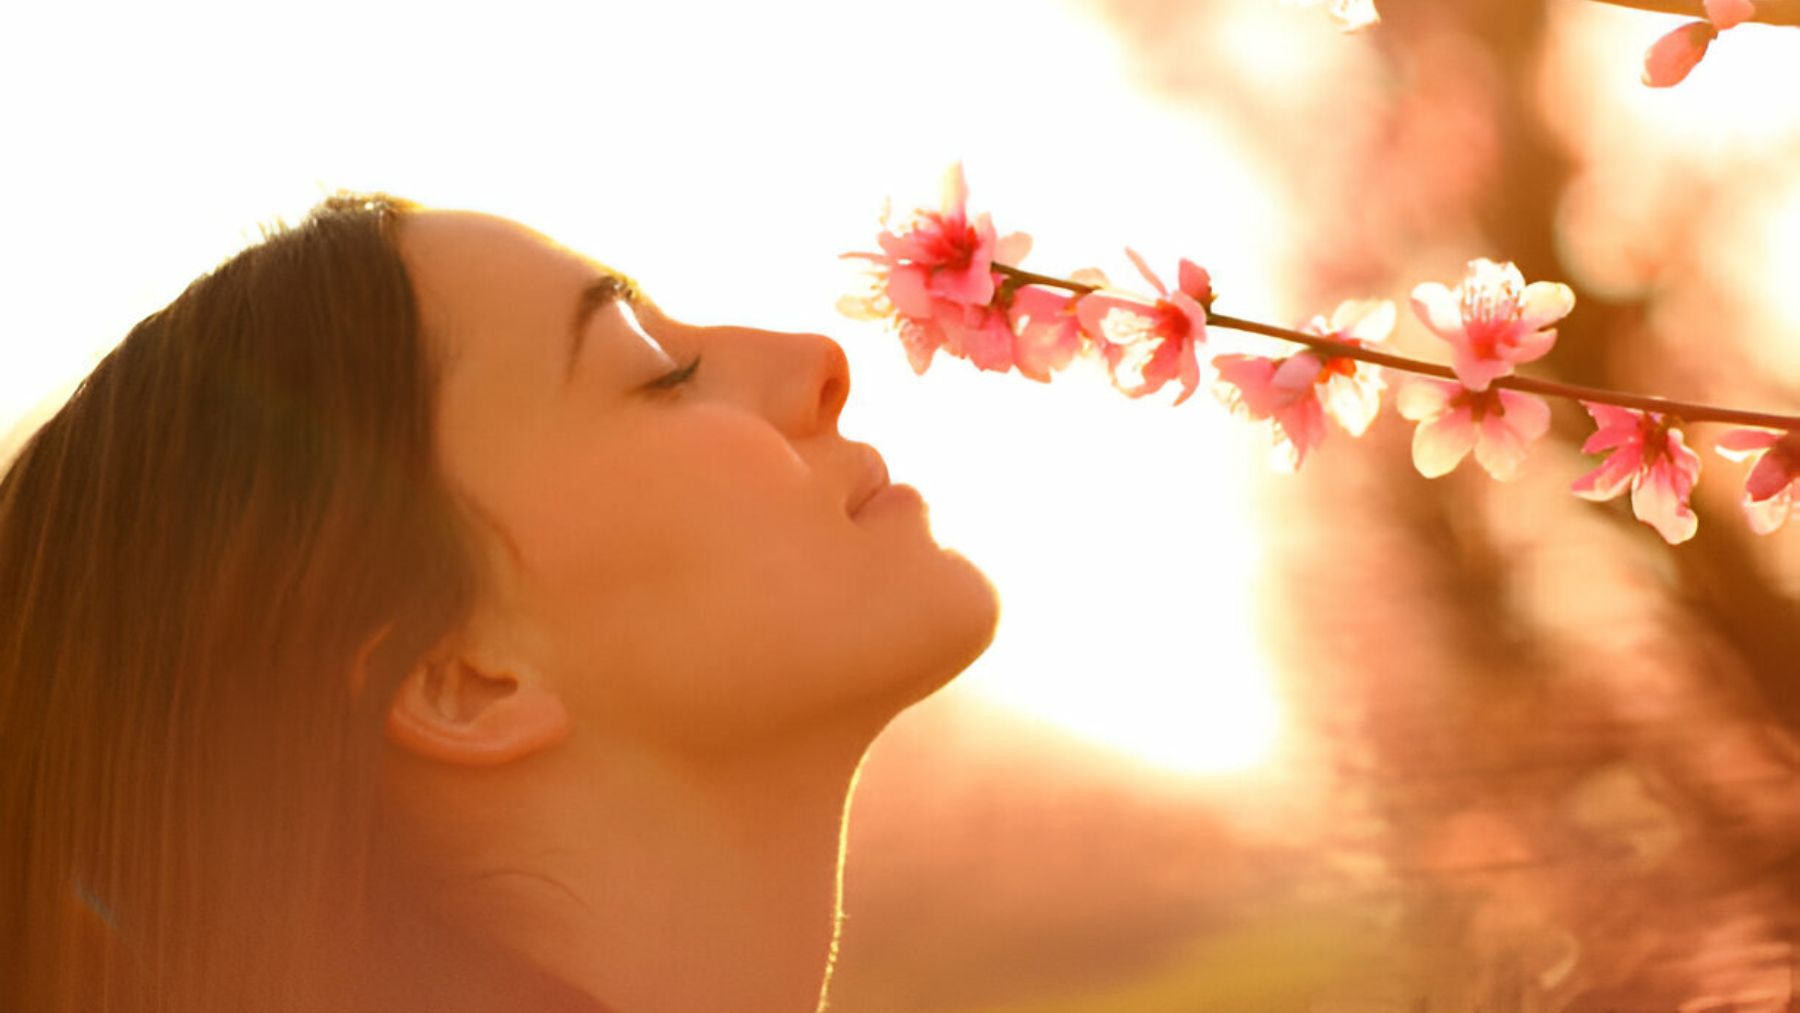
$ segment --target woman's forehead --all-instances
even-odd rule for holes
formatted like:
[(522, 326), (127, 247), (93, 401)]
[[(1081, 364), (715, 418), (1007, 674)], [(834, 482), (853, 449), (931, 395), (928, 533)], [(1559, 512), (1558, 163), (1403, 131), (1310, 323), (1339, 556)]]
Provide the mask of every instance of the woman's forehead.
[(461, 348), (482, 333), (556, 333), (565, 327), (573, 302), (598, 269), (594, 262), (511, 220), (476, 212), (428, 210), (408, 214), (399, 230), (398, 247), (411, 275), (426, 328)]

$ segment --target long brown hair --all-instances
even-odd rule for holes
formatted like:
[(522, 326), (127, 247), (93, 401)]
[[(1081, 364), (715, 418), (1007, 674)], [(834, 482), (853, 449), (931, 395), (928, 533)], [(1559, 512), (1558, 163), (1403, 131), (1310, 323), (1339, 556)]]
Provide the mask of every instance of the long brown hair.
[(0, 1010), (234, 1011), (302, 1008), (358, 945), (384, 706), (410, 664), (457, 620), (472, 593), (472, 558), (455, 506), (435, 475), (431, 436), (436, 372), (394, 234), (411, 204), (383, 195), (337, 196), (229, 260), (137, 326), (23, 448), (0, 482)]

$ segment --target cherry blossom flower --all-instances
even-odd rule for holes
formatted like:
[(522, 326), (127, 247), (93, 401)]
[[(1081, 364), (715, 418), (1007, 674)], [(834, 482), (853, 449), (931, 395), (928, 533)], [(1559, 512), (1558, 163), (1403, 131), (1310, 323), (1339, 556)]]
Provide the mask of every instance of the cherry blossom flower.
[(1758, 534), (1768, 534), (1780, 528), (1788, 518), (1796, 498), (1795, 484), (1800, 482), (1800, 431), (1786, 432), (1757, 429), (1739, 429), (1722, 434), (1715, 449), (1723, 456), (1733, 461), (1756, 460), (1747, 477), (1742, 506), (1751, 529)]
[(1116, 387), (1134, 399), (1153, 393), (1173, 379), (1182, 389), (1174, 404), (1179, 405), (1193, 393), (1201, 379), (1196, 347), (1205, 342), (1206, 306), (1212, 299), (1210, 278), (1206, 271), (1187, 258), (1179, 261), (1177, 290), (1170, 291), (1135, 251), (1127, 249), (1127, 255), (1159, 297), (1153, 300), (1107, 287), (1080, 298), (1076, 312), (1083, 332), (1095, 341)]
[(1699, 456), (1685, 445), (1682, 434), (1662, 413), (1640, 411), (1602, 403), (1582, 401), (1599, 428), (1582, 446), (1583, 453), (1611, 452), (1599, 467), (1577, 479), (1570, 488), (1576, 495), (1595, 501), (1611, 500), (1630, 487), (1634, 516), (1653, 527), (1669, 544), (1678, 544), (1694, 537), (1698, 521), (1688, 502), (1702, 465)]
[(888, 319), (896, 325), (915, 373), (924, 373), (938, 349), (970, 360), (982, 369), (1005, 371), (1013, 365), (1012, 335), (1004, 313), (989, 308), (996, 292), (995, 261), (1015, 266), (1029, 250), (1030, 238), (1021, 232), (999, 238), (986, 212), (971, 221), (966, 211), (967, 189), (960, 163), (952, 165), (943, 178), (939, 211), (917, 210), (901, 228), (889, 229), (884, 212), (879, 242), (883, 253), (850, 253), (843, 256), (870, 261), (871, 273), (866, 293), (841, 299), (837, 307), (847, 315), (863, 319)]
[[(1281, 471), (1296, 471), (1309, 451), (1325, 439), (1327, 415), (1352, 436), (1361, 436), (1376, 415), (1384, 383), (1378, 368), (1349, 358), (1308, 350), (1280, 359), (1238, 354), (1214, 356), (1213, 362), (1219, 377), (1214, 393), (1236, 413), (1254, 420), (1269, 420), (1275, 445), (1274, 465)], [(1317, 316), (1303, 328), (1312, 333), (1360, 346), (1385, 340), (1395, 324), (1395, 308), (1389, 301), (1347, 301), (1339, 306), (1330, 320)]]
[(1269, 420), (1275, 445), (1274, 465), (1283, 472), (1296, 472), (1308, 452), (1322, 442), (1326, 434), (1325, 413), (1316, 388), (1325, 375), (1324, 363), (1316, 353), (1302, 352), (1280, 359), (1240, 354), (1218, 355), (1213, 361), (1219, 377), (1214, 393), (1235, 413), (1253, 420)]
[(1454, 291), (1435, 281), (1416, 285), (1411, 298), (1415, 312), (1435, 334), (1452, 346), (1452, 367), (1464, 386), (1473, 391), (1485, 391), (1492, 380), (1512, 373), (1516, 364), (1536, 360), (1548, 352), (1558, 336), (1554, 328), (1544, 329), (1572, 311), (1575, 295), (1566, 284), (1539, 281), (1527, 285), (1518, 269), (1511, 263), (1477, 259), (1468, 264), (1462, 283)]
[(1398, 392), (1396, 405), (1402, 417), (1419, 423), (1412, 442), (1413, 461), (1420, 474), (1433, 479), (1454, 470), (1472, 449), (1481, 466), (1496, 480), (1507, 481), (1515, 478), (1531, 444), (1547, 432), (1550, 420), (1549, 406), (1542, 398), (1526, 393), (1496, 388), (1476, 391), (1457, 383), (1421, 377), (1408, 381)]
[(1358, 31), (1378, 23), (1380, 19), (1373, 0), (1286, 0), (1289, 6), (1312, 8), (1325, 6), (1344, 32)]
[(1705, 55), (1711, 43), (1720, 32), (1736, 26), (1753, 17), (1755, 10), (1753, 0), (1706, 0), (1704, 7), (1708, 20), (1688, 22), (1662, 36), (1646, 51), (1642, 76), (1643, 84), (1652, 87), (1670, 87), (1684, 80)]
[[(1008, 301), (1008, 317), (1014, 336), (1014, 361), (1021, 374), (1041, 382), (1048, 382), (1052, 373), (1062, 370), (1079, 354), (1091, 348), (1083, 335), (1076, 307), (1081, 297), (1067, 292), (1035, 285), (1025, 285), (1012, 292)], [(1083, 269), (1070, 274), (1071, 280), (1098, 288), (1105, 288), (1108, 280), (1096, 269)]]

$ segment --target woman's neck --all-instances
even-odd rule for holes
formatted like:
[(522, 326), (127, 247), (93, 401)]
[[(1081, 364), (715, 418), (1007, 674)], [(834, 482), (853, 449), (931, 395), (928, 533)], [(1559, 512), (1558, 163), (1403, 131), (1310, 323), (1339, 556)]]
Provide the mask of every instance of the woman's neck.
[(453, 866), (438, 861), (437, 898), (445, 917), (483, 934), (537, 967), (623, 1013), (812, 1013), (820, 1004), (836, 940), (844, 821), (855, 772), (870, 735), (736, 753), (727, 760), (699, 763), (650, 748), (571, 742), (526, 775), (456, 783), (458, 809), (482, 814), (466, 838), (439, 855), (459, 854)]

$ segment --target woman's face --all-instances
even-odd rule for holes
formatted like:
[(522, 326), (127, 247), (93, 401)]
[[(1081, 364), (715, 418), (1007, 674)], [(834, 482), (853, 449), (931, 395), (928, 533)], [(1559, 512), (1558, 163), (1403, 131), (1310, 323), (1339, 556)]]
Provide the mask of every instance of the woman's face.
[[(437, 446), (443, 471), (488, 536), (492, 571), (467, 637), (499, 665), (529, 665), (561, 695), (576, 725), (722, 747), (831, 721), (883, 720), (965, 668), (991, 641), (998, 606), (992, 587), (969, 562), (932, 541), (923, 502), (900, 487), (851, 512), (880, 478), (873, 451), (836, 431), (850, 379), (840, 346), (824, 336), (683, 324), (608, 282), (606, 269), (512, 222), (464, 212), (426, 211), (407, 217), (400, 238), (431, 344), (443, 363), (437, 410)], [(698, 357), (701, 364), (683, 381), (677, 372)]]

